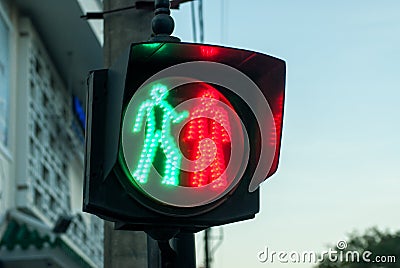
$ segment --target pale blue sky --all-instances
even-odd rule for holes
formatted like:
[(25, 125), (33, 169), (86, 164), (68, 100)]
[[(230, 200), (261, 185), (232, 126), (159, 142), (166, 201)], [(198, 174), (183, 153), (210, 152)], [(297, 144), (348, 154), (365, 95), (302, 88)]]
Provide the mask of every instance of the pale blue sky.
[[(352, 230), (362, 231), (371, 226), (377, 226), (381, 228), (400, 229), (400, 18), (400, 0), (369, 1), (365, 0), (307, 1), (225, 0), (225, 24), (221, 30), (221, 0), (204, 0), (205, 30), (205, 42), (255, 50), (284, 59), (287, 64), (287, 81), (283, 141), (280, 166), (277, 173), (262, 185), (261, 211), (254, 220), (232, 224), (224, 227), (225, 236), (223, 244), (216, 253), (214, 267), (311, 267), (311, 264), (300, 264), (282, 265), (258, 262), (256, 254), (266, 246), (273, 250), (312, 250), (319, 251), (345, 237)], [(192, 41), (190, 4), (184, 4), (180, 10), (172, 12), (177, 26), (174, 34), (184, 41)], [(196, 250), (201, 256), (202, 247)], [(198, 246), (203, 247), (199, 240)]]

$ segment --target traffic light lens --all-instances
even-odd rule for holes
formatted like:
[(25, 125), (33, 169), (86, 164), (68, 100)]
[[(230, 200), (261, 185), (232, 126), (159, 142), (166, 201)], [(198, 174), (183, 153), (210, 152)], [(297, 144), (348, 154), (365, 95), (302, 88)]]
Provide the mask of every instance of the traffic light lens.
[[(185, 84), (175, 87), (170, 86), (168, 81), (157, 81), (143, 87), (133, 96), (124, 113), (120, 162), (132, 186), (141, 191), (149, 197), (166, 204), (184, 206), (182, 203), (194, 206), (210, 202), (226, 194), (238, 180), (237, 176), (239, 169), (238, 164), (230, 166), (233, 143), (239, 152), (244, 152), (243, 129), (240, 119), (232, 105), (224, 95), (219, 91), (217, 86), (202, 82), (194, 82), (185, 78)], [(191, 192), (195, 192), (199, 195), (195, 198), (193, 203), (183, 199), (193, 199)], [(242, 154), (235, 154), (241, 158)]]

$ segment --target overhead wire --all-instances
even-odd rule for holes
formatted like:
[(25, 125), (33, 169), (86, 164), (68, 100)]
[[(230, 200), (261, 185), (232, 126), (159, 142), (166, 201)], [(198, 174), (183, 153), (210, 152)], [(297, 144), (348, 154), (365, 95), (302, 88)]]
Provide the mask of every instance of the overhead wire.
[(203, 0), (197, 0), (199, 1), (198, 4), (199, 27), (200, 35), (200, 43), (203, 43), (204, 41), (204, 28), (203, 11)]
[(226, 39), (225, 34), (224, 28), (225, 30), (225, 0), (221, 0), (220, 13), (220, 25), (221, 43), (225, 43)]
[(196, 42), (197, 42), (197, 32), (196, 21), (195, 6), (195, 2), (193, 1), (191, 1), (191, 11), (192, 23), (192, 27), (193, 41)]

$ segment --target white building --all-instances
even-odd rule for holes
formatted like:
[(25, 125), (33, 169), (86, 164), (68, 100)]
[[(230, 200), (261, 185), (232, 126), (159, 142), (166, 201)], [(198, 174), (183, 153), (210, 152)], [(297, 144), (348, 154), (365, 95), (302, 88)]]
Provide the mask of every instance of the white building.
[[(103, 222), (96, 217), (81, 212), (82, 202), (84, 133), (80, 103), (85, 103), (86, 81), (88, 70), (102, 68), (102, 48), (98, 37), (87, 22), (79, 18), (83, 12), (78, 0), (59, 1), (49, 0), (0, 0), (0, 267), (101, 267), (103, 262)], [(72, 222), (65, 233), (56, 233), (53, 229), (59, 219), (72, 217)], [(93, 6), (100, 5), (96, 0), (84, 0)]]

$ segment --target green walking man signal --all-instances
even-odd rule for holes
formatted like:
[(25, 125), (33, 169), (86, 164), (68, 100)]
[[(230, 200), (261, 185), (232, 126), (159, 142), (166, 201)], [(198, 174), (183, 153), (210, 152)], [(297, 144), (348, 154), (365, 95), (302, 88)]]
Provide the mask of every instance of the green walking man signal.
[[(146, 130), (144, 144), (140, 157), (138, 165), (132, 175), (138, 181), (141, 183), (146, 183), (148, 179), (149, 173), (159, 145), (161, 146), (166, 157), (165, 169), (162, 184), (171, 185), (179, 185), (179, 172), (182, 156), (180, 151), (174, 140), (174, 138), (171, 134), (171, 123), (177, 124), (181, 122), (190, 115), (186, 110), (178, 114), (172, 106), (165, 100), (168, 95), (168, 89), (165, 85), (157, 84), (152, 87), (150, 94), (151, 99), (143, 102), (140, 106), (133, 128), (133, 133), (141, 132), (142, 122), (146, 120)], [(161, 127), (161, 130), (156, 128), (156, 121), (155, 108), (157, 107), (161, 108), (163, 115)], [(145, 115), (147, 119), (143, 119)]]

